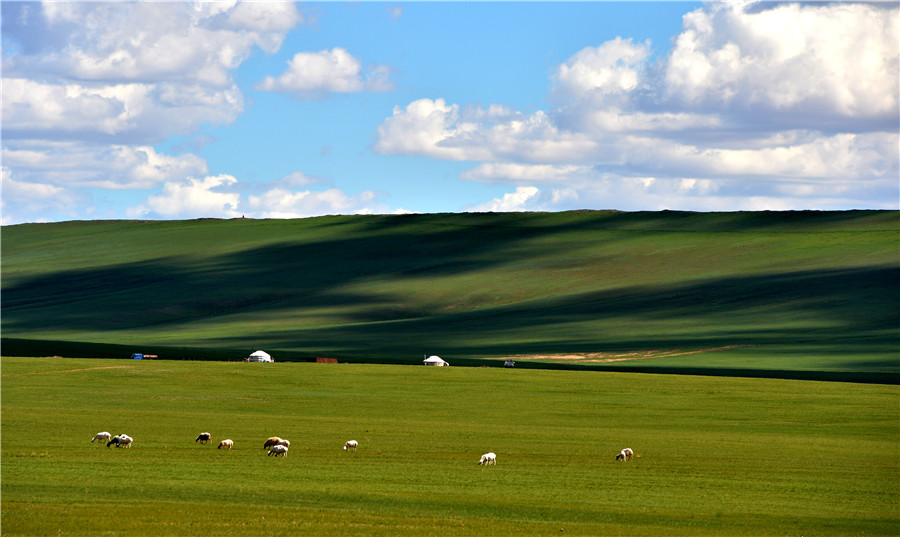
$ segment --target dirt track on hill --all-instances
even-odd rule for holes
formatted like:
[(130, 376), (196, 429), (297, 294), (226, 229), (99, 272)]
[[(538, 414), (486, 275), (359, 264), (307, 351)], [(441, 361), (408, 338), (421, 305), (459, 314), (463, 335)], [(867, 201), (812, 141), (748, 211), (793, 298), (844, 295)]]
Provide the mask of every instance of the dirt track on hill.
[(498, 359), (547, 360), (556, 360), (577, 361), (583, 363), (605, 363), (640, 360), (658, 358), (665, 358), (728, 350), (746, 346), (744, 345), (732, 345), (711, 348), (688, 350), (683, 349), (653, 350), (645, 350), (622, 353), (589, 353), (567, 354), (535, 354), (506, 356)]

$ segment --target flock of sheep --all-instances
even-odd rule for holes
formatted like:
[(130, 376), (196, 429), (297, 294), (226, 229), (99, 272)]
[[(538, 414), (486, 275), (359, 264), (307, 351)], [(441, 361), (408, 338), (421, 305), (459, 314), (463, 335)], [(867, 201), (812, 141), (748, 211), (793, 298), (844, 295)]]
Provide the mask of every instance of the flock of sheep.
[[(104, 431), (96, 434), (90, 443), (107, 441), (107, 448), (114, 444), (120, 448), (130, 448), (133, 438), (125, 434), (113, 436), (108, 432)], [(289, 450), (290, 441), (277, 437), (270, 437), (264, 443), (263, 448), (268, 450), (267, 456), (286, 457)], [(478, 465), (496, 465), (496, 454), (491, 451), (481, 456)], [(616, 460), (628, 461), (635, 457), (633, 450), (629, 448), (625, 448), (616, 456)], [(195, 439), (195, 443), (205, 444), (211, 441), (212, 435), (208, 432), (203, 432)], [(355, 440), (348, 440), (343, 447), (344, 451), (356, 451), (359, 443)], [(225, 448), (229, 450), (233, 447), (234, 443), (231, 439), (225, 439), (220, 442), (217, 449)]]
[[(107, 448), (113, 444), (121, 448), (130, 448), (133, 438), (125, 434), (121, 434), (113, 436), (108, 432), (104, 431), (98, 433), (92, 438), (91, 443), (98, 442), (107, 442)], [(263, 449), (268, 449), (268, 456), (279, 456), (286, 457), (290, 445), (290, 441), (277, 437), (270, 437), (264, 442)], [(203, 432), (195, 439), (195, 443), (205, 444), (211, 441), (212, 437), (211, 433), (207, 432)], [(343, 445), (343, 450), (348, 451), (356, 451), (359, 443), (355, 440), (349, 440)], [(225, 439), (220, 442), (217, 449), (224, 449), (231, 450), (234, 444), (233, 440), (229, 439)]]

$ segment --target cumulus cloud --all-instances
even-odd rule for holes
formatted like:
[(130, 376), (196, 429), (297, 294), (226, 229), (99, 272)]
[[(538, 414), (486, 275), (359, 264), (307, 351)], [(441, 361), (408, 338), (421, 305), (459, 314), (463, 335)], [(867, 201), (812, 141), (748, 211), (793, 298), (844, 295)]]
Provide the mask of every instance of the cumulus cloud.
[(299, 96), (315, 96), (330, 93), (353, 93), (367, 91), (372, 92), (389, 91), (393, 89), (393, 84), (388, 80), (390, 67), (382, 65), (370, 66), (364, 70), (361, 61), (342, 48), (335, 48), (314, 53), (308, 52), (297, 52), (288, 63), (288, 68), (278, 77), (268, 76), (255, 87), (260, 90), (293, 93)]
[(578, 165), (525, 164), (501, 162), (499, 163), (484, 163), (472, 169), (464, 171), (460, 176), (464, 179), (482, 182), (538, 182), (543, 183), (566, 182), (574, 176), (591, 173), (593, 167)]
[(243, 111), (244, 97), (233, 80), (232, 72), (247, 59), (255, 46), (269, 53), (278, 50), (287, 31), (302, 20), (293, 3), (63, 3), (50, 2), (39, 5), (3, 4), (4, 47), (13, 51), (3, 56), (3, 133), (5, 138), (104, 139), (115, 138), (118, 143), (153, 143), (175, 134), (188, 134), (204, 123), (229, 124)]
[(84, 207), (92, 202), (90, 197), (75, 190), (47, 183), (20, 181), (14, 178), (11, 168), (4, 166), (0, 170), (0, 183), (3, 195), (0, 199), (0, 207), (2, 214), (0, 221), (3, 225), (19, 223), (25, 221), (36, 222), (56, 220), (59, 214), (73, 219), (84, 216)]
[[(172, 189), (181, 181), (207, 173), (205, 161), (193, 155), (170, 156), (156, 152), (151, 146), (175, 135), (189, 135), (205, 124), (221, 125), (233, 122), (244, 110), (244, 97), (233, 78), (234, 71), (257, 48), (269, 54), (278, 50), (287, 32), (303, 20), (295, 4), (287, 2), (245, 3), (223, 2), (172, 3), (47, 2), (40, 3), (2, 3), (4, 49), (3, 60), (2, 136), (4, 164), (16, 177), (9, 192), (25, 192), (30, 183), (36, 193), (51, 185), (61, 196), (79, 189), (147, 189), (166, 183), (169, 193), (179, 192), (191, 197), (209, 183), (202, 181), (191, 188)], [(147, 206), (158, 214), (169, 214), (154, 202)], [(91, 197), (81, 190), (81, 200)], [(198, 198), (190, 198), (189, 203), (198, 204)]]
[[(691, 107), (740, 112), (747, 109), (788, 112), (788, 120), (808, 122), (819, 120), (895, 120), (898, 114), (898, 63), (897, 44), (900, 39), (896, 5), (881, 6), (859, 3), (846, 4), (827, 3), (823, 4), (778, 4), (758, 10), (747, 10), (731, 5), (715, 5), (685, 15), (682, 31), (677, 37), (665, 70), (665, 91), (669, 97)], [(771, 119), (779, 124), (777, 113)]]
[(5, 141), (2, 153), (4, 166), (14, 169), (21, 181), (55, 185), (61, 187), (88, 187), (118, 190), (151, 188), (163, 182), (208, 172), (206, 161), (192, 154), (173, 156), (158, 153), (150, 146), (102, 145), (67, 142)]
[(519, 187), (513, 192), (504, 194), (501, 198), (495, 198), (490, 202), (472, 207), (468, 212), (519, 212), (529, 210), (528, 202), (537, 196), (540, 192), (538, 188), (534, 187)]
[(226, 124), (232, 122), (243, 109), (243, 94), (235, 87), (213, 90), (203, 86), (180, 86), (162, 82), (153, 84), (133, 83), (107, 85), (62, 82), (48, 83), (21, 78), (3, 78), (4, 97), (2, 107), (4, 136), (8, 138), (33, 138), (108, 141), (127, 141), (142, 143), (159, 140), (174, 134), (188, 134), (204, 123)]
[(477, 153), (477, 148), (455, 144), (453, 140), (479, 128), (479, 124), (460, 122), (459, 105), (447, 105), (444, 99), (420, 99), (410, 103), (406, 108), (394, 107), (392, 116), (386, 119), (378, 128), (378, 138), (374, 146), (375, 151), (384, 154), (411, 154), (451, 160), (477, 160), (489, 158), (487, 153)]
[(226, 190), (237, 183), (237, 179), (232, 176), (224, 174), (217, 176), (209, 176), (199, 179), (191, 177), (181, 181), (165, 182), (161, 194), (149, 196), (145, 203), (128, 211), (130, 217), (155, 216), (169, 218), (219, 217), (230, 218), (242, 216), (239, 210), (240, 194)]
[(392, 116), (384, 120), (377, 130), (378, 136), (373, 148), (377, 153), (398, 155), (409, 154), (451, 160), (492, 160), (510, 157), (519, 160), (548, 162), (552, 161), (577, 160), (599, 148), (596, 141), (580, 133), (560, 130), (545, 113), (540, 111), (530, 115), (505, 113), (495, 114), (479, 109), (467, 110), (466, 114), (461, 113), (459, 105), (446, 103), (444, 99), (418, 99), (405, 108), (395, 107)]
[(595, 206), (626, 204), (637, 198), (664, 208), (738, 208), (883, 207), (897, 207), (900, 139), (898, 27), (900, 12), (896, 5), (846, 4), (784, 4), (712, 3), (688, 14), (668, 56), (651, 61), (652, 43), (619, 38), (577, 52), (554, 70), (550, 95), (551, 109), (527, 114), (506, 110), (504, 114), (474, 114), (443, 99), (420, 99), (398, 108), (378, 128), (374, 150), (378, 153), (481, 162), (460, 176), (464, 179), (540, 189), (540, 193), (520, 189), (488, 204), (492, 207), (536, 206), (547, 209), (564, 207), (573, 200)]
[(250, 195), (248, 206), (252, 213), (258, 217), (265, 218), (299, 218), (332, 214), (369, 214), (387, 212), (387, 207), (376, 202), (377, 194), (372, 191), (365, 191), (355, 196), (349, 195), (337, 188), (332, 188), (322, 191), (303, 190), (299, 191), (292, 191), (282, 188), (274, 188), (259, 195)]
[(303, 20), (294, 4), (285, 2), (250, 3), (199, 2), (195, 3), (66, 3), (49, 2), (42, 4), (40, 12), (28, 17), (26, 24), (4, 25), (4, 35), (18, 41), (31, 42), (24, 34), (39, 35), (43, 40), (38, 54), (31, 54), (28, 48), (5, 62), (4, 70), (20, 73), (40, 72), (74, 80), (151, 82), (161, 79), (227, 87), (232, 86), (231, 71), (246, 59), (255, 45), (270, 53), (279, 48), (287, 31)]
[(131, 218), (197, 218), (201, 217), (224, 218), (246, 217), (251, 218), (301, 218), (337, 214), (372, 214), (407, 213), (402, 209), (392, 209), (380, 199), (382, 195), (374, 191), (367, 190), (356, 194), (349, 194), (335, 187), (324, 187), (313, 189), (323, 181), (300, 171), (295, 171), (281, 178), (251, 186), (241, 185), (235, 177), (226, 174), (165, 181), (159, 193), (150, 195), (143, 203), (128, 209), (127, 216)]
[(597, 95), (603, 97), (623, 94), (637, 89), (641, 79), (640, 75), (650, 51), (650, 43), (634, 44), (631, 39), (624, 39), (619, 37), (595, 47), (584, 48), (558, 67), (556, 74), (557, 90), (580, 98), (585, 95)]

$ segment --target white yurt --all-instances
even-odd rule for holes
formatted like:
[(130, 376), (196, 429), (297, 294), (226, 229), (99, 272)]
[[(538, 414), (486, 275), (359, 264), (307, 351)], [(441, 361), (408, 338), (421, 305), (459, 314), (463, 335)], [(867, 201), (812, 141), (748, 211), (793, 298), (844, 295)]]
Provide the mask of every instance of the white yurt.
[(434, 355), (429, 357), (424, 360), (424, 365), (429, 366), (449, 366), (449, 363), (445, 361), (438, 356)]
[(261, 350), (257, 350), (248, 357), (247, 361), (252, 362), (274, 362), (273, 358), (267, 353)]

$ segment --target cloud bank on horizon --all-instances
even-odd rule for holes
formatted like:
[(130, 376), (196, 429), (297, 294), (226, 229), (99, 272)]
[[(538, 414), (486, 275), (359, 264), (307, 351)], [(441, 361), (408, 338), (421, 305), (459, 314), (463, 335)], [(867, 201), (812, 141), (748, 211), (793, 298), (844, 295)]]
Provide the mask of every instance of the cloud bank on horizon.
[[(407, 59), (432, 33), (419, 22), (401, 27), (410, 10), (464, 13), (472, 4), (328, 5), (281, 3), (3, 3), (2, 202), (3, 224), (97, 218), (302, 217), (327, 214), (594, 209), (659, 210), (897, 209), (900, 198), (900, 10), (896, 3), (714, 3), (691, 6), (681, 14), (679, 31), (666, 44), (623, 34), (584, 44), (548, 68), (535, 106), (489, 101), (504, 88), (461, 103), (453, 96), (480, 94), (478, 79), (463, 93)], [(332, 25), (354, 25), (353, 9), (383, 10), (370, 39), (389, 29), (408, 49), (394, 51), (325, 35)], [(266, 153), (251, 171), (232, 160), (235, 152)], [(488, 48), (492, 40), (460, 27), (460, 38)], [(311, 139), (325, 139), (314, 150), (288, 141)], [(578, 8), (607, 10), (603, 2)], [(520, 6), (507, 2), (502, 8), (512, 13)], [(572, 9), (548, 3), (540, 9)], [(439, 15), (425, 18), (441, 26)]]

